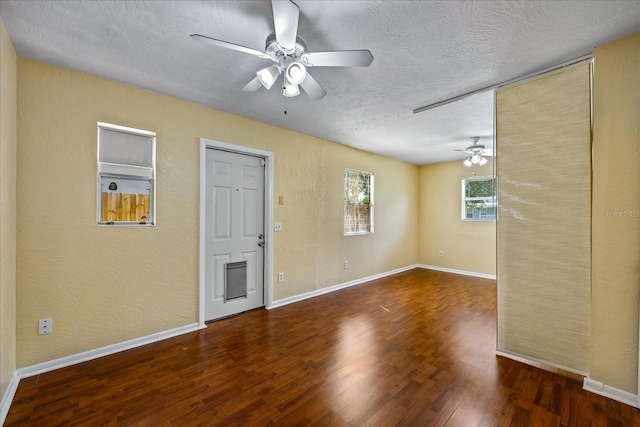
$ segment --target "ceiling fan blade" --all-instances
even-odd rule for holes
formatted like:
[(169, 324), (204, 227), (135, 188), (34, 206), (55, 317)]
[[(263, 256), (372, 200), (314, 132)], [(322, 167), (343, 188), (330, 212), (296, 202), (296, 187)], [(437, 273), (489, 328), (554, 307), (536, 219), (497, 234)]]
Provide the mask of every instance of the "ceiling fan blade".
[(310, 97), (315, 100), (322, 99), (326, 94), (326, 92), (308, 72), (306, 78), (299, 84)]
[(242, 90), (245, 91), (256, 91), (263, 87), (262, 83), (261, 82), (258, 77), (255, 77), (255, 78), (245, 85)]
[(367, 67), (373, 62), (373, 56), (369, 50), (351, 50), (347, 51), (312, 52), (310, 52), (302, 55), (303, 64), (310, 66), (357, 67)]
[(298, 6), (289, 0), (272, 0), (272, 5), (276, 38), (277, 42), (285, 49), (294, 49), (296, 41), (299, 16), (299, 10)]
[(254, 49), (239, 45), (228, 42), (223, 41), (209, 37), (197, 34), (192, 34), (190, 37), (195, 40), (200, 41), (207, 43), (211, 45), (234, 50), (260, 57), (266, 59), (271, 59), (271, 57), (265, 53)]

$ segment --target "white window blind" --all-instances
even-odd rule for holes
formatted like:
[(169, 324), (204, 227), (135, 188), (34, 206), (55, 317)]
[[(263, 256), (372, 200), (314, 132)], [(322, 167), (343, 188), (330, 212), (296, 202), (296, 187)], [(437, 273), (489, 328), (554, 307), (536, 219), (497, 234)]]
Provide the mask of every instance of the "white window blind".
[(136, 134), (115, 129), (101, 126), (99, 138), (100, 142), (99, 153), (99, 161), (102, 162), (137, 166), (152, 167), (153, 160), (152, 155), (152, 145), (153, 135), (148, 135)]
[(154, 162), (154, 146), (155, 134), (151, 132), (122, 127), (103, 123), (99, 123), (98, 146), (98, 156), (99, 172), (118, 174), (152, 177)]

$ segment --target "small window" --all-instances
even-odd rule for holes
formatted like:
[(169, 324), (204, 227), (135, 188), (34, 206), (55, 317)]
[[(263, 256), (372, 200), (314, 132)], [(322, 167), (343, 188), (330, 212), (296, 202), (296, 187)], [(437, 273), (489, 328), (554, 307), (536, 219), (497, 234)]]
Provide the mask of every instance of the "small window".
[(496, 196), (496, 178), (492, 176), (482, 176), (480, 177), (470, 177), (462, 180), (462, 220), (473, 221), (496, 221), (496, 216), (497, 199)]
[(155, 221), (154, 213), (155, 150), (155, 133), (151, 132), (103, 123), (98, 123), (98, 199), (97, 222), (101, 225), (153, 225)]
[(374, 176), (372, 173), (348, 169), (345, 169), (344, 206), (344, 235), (372, 234), (374, 231)]

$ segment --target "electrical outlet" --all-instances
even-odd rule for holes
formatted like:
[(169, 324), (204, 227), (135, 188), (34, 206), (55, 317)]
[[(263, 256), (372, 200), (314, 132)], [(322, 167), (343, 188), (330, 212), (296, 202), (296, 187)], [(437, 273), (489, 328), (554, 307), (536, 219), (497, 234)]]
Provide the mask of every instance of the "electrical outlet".
[(284, 272), (279, 272), (278, 275), (278, 282), (280, 283), (284, 282)]
[(349, 267), (349, 263), (348, 261), (344, 261), (344, 269), (348, 269)]
[(444, 256), (444, 252), (445, 251), (441, 250), (439, 252), (439, 257), (443, 257)]
[(40, 319), (39, 322), (39, 335), (48, 334), (52, 333), (52, 318), (46, 318), (44, 319)]
[(278, 232), (281, 231), (282, 231), (282, 224), (279, 222), (275, 222), (274, 225), (274, 231)]

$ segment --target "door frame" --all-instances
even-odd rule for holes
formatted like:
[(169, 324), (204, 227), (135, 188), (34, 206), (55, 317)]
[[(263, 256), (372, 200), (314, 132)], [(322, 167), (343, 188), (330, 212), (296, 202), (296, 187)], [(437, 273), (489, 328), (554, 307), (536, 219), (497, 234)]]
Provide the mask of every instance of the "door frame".
[(264, 271), (264, 277), (263, 281), (265, 304), (266, 309), (270, 309), (272, 305), (273, 293), (273, 211), (274, 153), (262, 150), (222, 142), (205, 138), (200, 138), (200, 211), (199, 234), (199, 327), (205, 327), (205, 246), (206, 241), (205, 232), (205, 223), (206, 217), (205, 213), (206, 201), (205, 185), (206, 173), (206, 149), (214, 149), (259, 157), (265, 159), (265, 179), (264, 228), (265, 232)]

